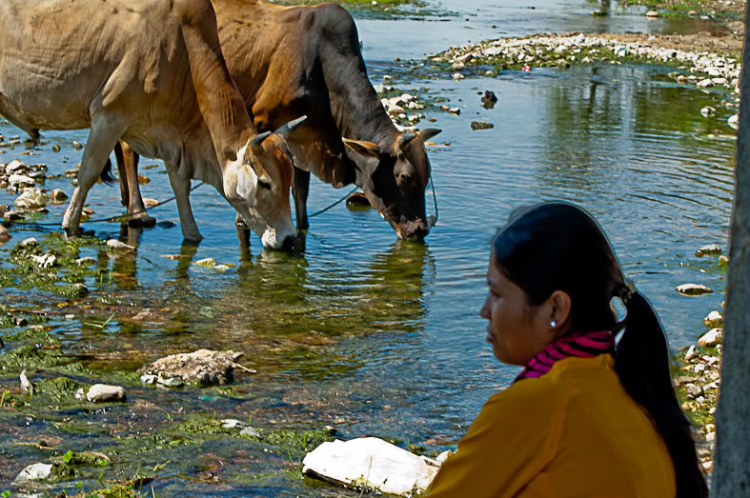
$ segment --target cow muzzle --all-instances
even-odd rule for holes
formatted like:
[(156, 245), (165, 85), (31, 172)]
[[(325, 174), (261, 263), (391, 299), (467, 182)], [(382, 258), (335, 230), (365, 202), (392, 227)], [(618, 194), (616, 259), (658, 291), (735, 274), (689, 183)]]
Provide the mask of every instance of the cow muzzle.
[(419, 220), (413, 220), (411, 221), (403, 222), (399, 224), (393, 223), (393, 227), (398, 237), (405, 240), (414, 241), (422, 240), (430, 233), (430, 226), (427, 221)]

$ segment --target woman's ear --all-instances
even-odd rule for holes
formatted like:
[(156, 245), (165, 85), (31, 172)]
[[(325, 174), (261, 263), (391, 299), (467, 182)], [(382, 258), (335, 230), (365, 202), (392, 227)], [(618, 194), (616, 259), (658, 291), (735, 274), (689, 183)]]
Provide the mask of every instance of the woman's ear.
[(570, 325), (569, 321), (571, 313), (571, 298), (565, 291), (557, 290), (552, 293), (547, 302), (548, 306), (549, 319), (551, 324), (554, 322), (555, 326), (550, 327), (566, 332)]

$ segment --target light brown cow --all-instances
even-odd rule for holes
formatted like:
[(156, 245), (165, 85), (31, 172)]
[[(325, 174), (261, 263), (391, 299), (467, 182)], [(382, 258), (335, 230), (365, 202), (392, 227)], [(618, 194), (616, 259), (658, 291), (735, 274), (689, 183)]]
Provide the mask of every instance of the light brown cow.
[(3, 0), (0, 4), (0, 114), (37, 139), (40, 129), (90, 129), (77, 185), (62, 224), (68, 235), (77, 235), (84, 199), (106, 164), (109, 154), (121, 136), (137, 154), (164, 159), (175, 194), (184, 238), (196, 241), (201, 238), (190, 207), (188, 196), (191, 179), (201, 179), (213, 186), (231, 203), (248, 226), (258, 233), (265, 247), (280, 248), (295, 238), (289, 199), (293, 167), (284, 138), (292, 129), (288, 125), (272, 136), (257, 135), (240, 94), (231, 79), (220, 48), (214, 10), (209, 0)]
[[(295, 161), (294, 190), (298, 228), (305, 229), (309, 227), (306, 207), (311, 173), (337, 188), (353, 183), (361, 187), (370, 202), (401, 238), (419, 240), (428, 234), (430, 227), (425, 211), (425, 193), (430, 174), (430, 167), (423, 143), (441, 130), (427, 129), (415, 134), (404, 134), (393, 125), (368, 78), (353, 19), (343, 8), (332, 4), (307, 7), (284, 7), (257, 0), (212, 0), (217, 13), (221, 46), (231, 75), (244, 99), (256, 127), (261, 131), (272, 130), (292, 118), (304, 114), (309, 118), (288, 142)], [(123, 200), (128, 202), (129, 212), (145, 216), (134, 173), (137, 160), (132, 155), (124, 161), (119, 160), (121, 182), (131, 178), (123, 188)]]

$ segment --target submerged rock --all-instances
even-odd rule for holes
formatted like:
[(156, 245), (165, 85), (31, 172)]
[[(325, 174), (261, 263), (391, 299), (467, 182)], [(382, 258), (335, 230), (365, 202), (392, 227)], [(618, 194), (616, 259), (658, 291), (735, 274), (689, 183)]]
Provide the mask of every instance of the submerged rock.
[(15, 479), (16, 481), (43, 480), (49, 478), (52, 472), (53, 466), (52, 464), (37, 463), (28, 466), (21, 471)]
[(710, 293), (712, 293), (712, 290), (706, 286), (702, 284), (683, 284), (676, 287), (676, 290), (680, 293), (686, 295), (700, 295)]
[(0, 225), (0, 243), (2, 243), (8, 241), (12, 236), (10, 233), (4, 226)]
[(123, 401), (127, 398), (124, 390), (121, 386), (116, 386), (100, 384), (96, 384), (89, 389), (86, 396), (89, 402), (102, 402)]
[(717, 244), (711, 244), (703, 246), (695, 252), (696, 257), (701, 257), (705, 255), (721, 255), (722, 251), (721, 247)]
[(476, 131), (477, 130), (482, 130), (494, 128), (494, 124), (485, 122), (484, 122), (475, 121), (471, 123), (471, 129)]
[(50, 194), (50, 199), (52, 202), (61, 203), (65, 201), (69, 198), (67, 194), (65, 192), (58, 188), (59, 189), (54, 189)]
[(390, 443), (377, 438), (368, 437), (351, 440), (347, 442), (338, 440), (323, 443), (314, 450), (306, 455), (303, 461), (303, 473), (319, 477), (324, 480), (346, 486), (364, 486), (374, 488), (382, 492), (400, 495), (410, 495), (415, 492), (423, 492), (433, 480), (439, 468), (439, 464), (434, 460), (415, 455)]
[(723, 325), (724, 319), (723, 315), (718, 311), (714, 310), (709, 313), (704, 319), (704, 326), (711, 328), (716, 328)]
[(149, 366), (143, 367), (140, 372), (146, 374), (154, 375), (165, 380), (158, 382), (162, 384), (170, 379), (176, 378), (186, 383), (197, 383), (207, 385), (224, 384), (231, 381), (233, 377), (233, 372), (235, 368), (251, 373), (256, 372), (239, 364), (235, 361), (244, 355), (240, 352), (228, 351), (214, 351), (202, 349), (191, 353), (182, 353), (169, 356), (159, 359)]
[(137, 251), (135, 247), (124, 243), (118, 240), (114, 239), (109, 239), (107, 242), (107, 248), (111, 250), (135, 251)]

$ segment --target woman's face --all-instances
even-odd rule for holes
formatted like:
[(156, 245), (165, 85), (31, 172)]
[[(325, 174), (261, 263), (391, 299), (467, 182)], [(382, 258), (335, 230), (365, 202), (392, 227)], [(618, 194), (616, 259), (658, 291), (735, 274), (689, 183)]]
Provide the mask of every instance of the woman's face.
[(481, 317), (488, 320), (486, 341), (492, 344), (494, 356), (505, 364), (524, 366), (549, 343), (554, 339), (555, 333), (550, 324), (549, 317), (545, 317), (544, 307), (533, 307), (528, 304), (526, 293), (518, 286), (507, 278), (496, 264), (493, 251), (490, 257), (490, 263), (487, 275), (489, 292), (480, 312)]

